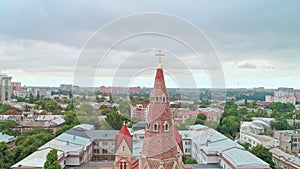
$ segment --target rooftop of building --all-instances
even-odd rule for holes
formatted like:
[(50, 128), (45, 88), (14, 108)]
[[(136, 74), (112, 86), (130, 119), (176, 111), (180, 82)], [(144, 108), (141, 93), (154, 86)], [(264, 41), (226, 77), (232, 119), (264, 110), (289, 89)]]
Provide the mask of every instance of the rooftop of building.
[(64, 133), (60, 135), (55, 138), (55, 140), (57, 140), (71, 143), (76, 145), (85, 146), (89, 146), (87, 145), (91, 144), (91, 139), (87, 138), (81, 137), (74, 135), (66, 133)]
[[(47, 154), (50, 152), (51, 148), (44, 148), (46, 149), (41, 149), (37, 151), (36, 151), (25, 158), (12, 166), (11, 168), (43, 168), (44, 164), (45, 163)], [(57, 151), (58, 157), (64, 156), (62, 151)]]
[(288, 154), (278, 148), (273, 148), (271, 149), (270, 150), (270, 151), (273, 155), (274, 157), (274, 155), (284, 159), (289, 162), (294, 163), (292, 164), (298, 165), (299, 168), (300, 166), (300, 158), (293, 155)]
[(65, 153), (65, 154), (72, 153), (79, 153), (83, 150), (83, 146), (71, 143), (67, 141), (60, 140), (56, 140), (54, 139), (50, 141), (45, 144), (38, 149), (39, 150), (49, 148), (51, 148), (59, 150)]
[(220, 165), (216, 164), (185, 164), (184, 167), (192, 167), (194, 169), (222, 169), (222, 167)]
[(8, 143), (14, 141), (16, 138), (13, 136), (8, 135), (0, 132), (0, 142), (3, 142)]
[(269, 168), (269, 164), (265, 162), (259, 158), (255, 156), (246, 150), (238, 148), (233, 148), (223, 151), (222, 156), (225, 158), (237, 167), (260, 167), (264, 166), (265, 168)]

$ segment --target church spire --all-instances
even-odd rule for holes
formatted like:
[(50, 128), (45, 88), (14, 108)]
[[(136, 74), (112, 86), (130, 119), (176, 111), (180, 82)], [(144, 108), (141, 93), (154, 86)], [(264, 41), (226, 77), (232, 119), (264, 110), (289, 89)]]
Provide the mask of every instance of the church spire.
[(140, 167), (144, 169), (159, 169), (163, 168), (167, 169), (172, 168), (176, 168), (181, 169), (181, 159), (178, 155), (177, 147), (178, 145), (176, 138), (175, 139), (176, 134), (174, 130), (174, 125), (169, 103), (169, 95), (166, 88), (163, 70), (161, 61), (161, 57), (164, 55), (160, 49), (157, 54), (159, 61), (156, 73), (153, 90), (150, 97), (150, 101), (149, 110), (147, 114), (146, 121), (147, 124), (144, 137), (142, 150), (140, 163)]
[(161, 60), (162, 56), (164, 56), (164, 54), (162, 52), (162, 50), (158, 50), (158, 53), (155, 55), (158, 56), (159, 61), (158, 63), (158, 67), (156, 68), (161, 69), (162, 69), (162, 64)]

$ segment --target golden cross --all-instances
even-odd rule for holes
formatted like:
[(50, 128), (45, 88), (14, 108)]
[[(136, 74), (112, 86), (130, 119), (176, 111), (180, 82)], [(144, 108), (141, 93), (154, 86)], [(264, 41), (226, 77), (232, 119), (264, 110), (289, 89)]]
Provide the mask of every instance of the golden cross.
[(161, 50), (158, 50), (158, 53), (155, 55), (158, 56), (159, 60), (159, 63), (161, 63), (161, 57), (164, 56), (164, 55)]

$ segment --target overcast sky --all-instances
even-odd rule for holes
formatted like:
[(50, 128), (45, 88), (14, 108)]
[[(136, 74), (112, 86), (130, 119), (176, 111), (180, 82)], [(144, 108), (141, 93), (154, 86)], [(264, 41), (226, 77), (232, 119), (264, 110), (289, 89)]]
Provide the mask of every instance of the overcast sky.
[[(268, 88), (276, 88), (282, 86), (299, 88), (300, 82), (300, 18), (299, 1), (263, 1), (259, 0), (239, 1), (219, 1), (215, 0), (199, 1), (139, 1), (92, 1), (81, 0), (75, 1), (71, 0), (59, 1), (21, 1), (0, 1), (0, 68), (2, 72), (12, 76), (14, 81), (21, 81), (23, 85), (46, 86), (58, 86), (62, 83), (73, 83), (74, 71), (85, 45), (103, 26), (121, 17), (144, 12), (159, 12), (176, 16), (196, 26), (212, 44), (219, 58), (224, 75), (225, 87), (244, 87), (249, 88), (261, 86)], [(186, 78), (193, 78), (197, 87), (212, 87), (211, 78), (204, 65), (193, 60), (193, 56), (176, 42), (167, 38), (146, 35), (122, 41), (118, 46), (113, 48), (104, 60), (105, 64), (98, 64), (97, 72), (94, 85), (110, 85), (114, 83), (121, 85), (114, 80), (115, 76), (126, 76), (125, 70), (131, 70), (135, 68), (128, 78), (131, 80), (126, 85), (152, 86), (156, 60), (153, 51), (161, 46), (167, 56), (163, 60), (166, 70), (168, 87), (178, 87), (178, 82)], [(132, 29), (135, 24), (115, 29), (115, 34), (124, 29)], [(182, 36), (192, 37), (188, 32), (183, 31)], [(108, 41), (114, 37), (108, 36), (104, 39)], [(95, 48), (104, 48), (101, 43)], [(190, 87), (184, 84), (180, 87)], [(170, 33), (174, 28), (169, 27)], [(159, 27), (159, 23), (153, 27)]]

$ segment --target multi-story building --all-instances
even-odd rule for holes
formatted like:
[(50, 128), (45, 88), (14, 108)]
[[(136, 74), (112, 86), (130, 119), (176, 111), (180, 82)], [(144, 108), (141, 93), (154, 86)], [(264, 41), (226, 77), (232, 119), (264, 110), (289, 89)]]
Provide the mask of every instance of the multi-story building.
[(60, 89), (66, 91), (72, 91), (73, 85), (71, 84), (60, 84)]
[(209, 107), (207, 108), (199, 108), (198, 110), (192, 111), (190, 110), (183, 113), (181, 114), (183, 115), (179, 115), (179, 118), (181, 118), (183, 122), (187, 119), (190, 118), (196, 118), (198, 114), (203, 114), (207, 116), (207, 120), (219, 122), (222, 116), (222, 110), (221, 110), (217, 108), (213, 108)]
[(136, 118), (140, 120), (144, 120), (146, 119), (146, 115), (148, 111), (149, 105), (150, 104), (145, 102), (139, 103), (135, 103), (137, 102), (133, 103), (132, 103), (130, 107), (131, 107), (131, 118)]
[(129, 89), (128, 93), (131, 94), (140, 94), (141, 91), (140, 86), (136, 86), (138, 87), (129, 87)]
[(265, 97), (265, 101), (268, 102), (276, 102), (287, 103), (291, 103), (295, 105), (296, 103), (296, 98), (293, 92), (275, 91), (277, 92), (274, 92), (274, 96), (266, 95)]
[[(57, 160), (63, 169), (66, 166), (79, 166), (84, 163), (91, 161), (93, 154), (93, 143), (90, 138), (85, 138), (85, 137), (67, 133), (63, 133), (47, 143), (42, 146), (38, 148), (38, 150), (17, 163), (10, 168), (15, 169), (23, 169), (21, 168), (32, 169), (43, 168), (48, 152), (52, 149), (58, 150), (58, 158)], [(92, 130), (94, 126), (86, 125), (78, 125), (73, 128), (81, 131)]]
[(239, 140), (241, 144), (248, 142), (246, 143), (250, 143), (252, 147), (256, 146), (260, 144), (266, 147), (267, 148), (271, 148), (280, 146), (279, 145), (279, 140), (277, 139), (275, 139), (269, 136), (263, 135), (257, 135), (249, 132), (245, 132), (241, 131), (240, 134), (240, 140)]
[(285, 130), (275, 131), (274, 134), (274, 138), (278, 139), (279, 141), (279, 148), (286, 153), (291, 154), (296, 154), (300, 153), (300, 130), (298, 129), (296, 130)]
[(20, 91), (22, 87), (21, 84), (21, 82), (11, 82), (12, 90), (15, 91)]
[(273, 148), (269, 150), (272, 154), (272, 159), (275, 164), (278, 168), (291, 169), (299, 169), (300, 167), (300, 158), (297, 156), (293, 156), (295, 155), (288, 154), (284, 152), (278, 148)]
[(1, 74), (1, 71), (0, 74), (0, 102), (3, 102), (8, 100), (11, 99), (12, 89), (11, 81), (12, 77), (4, 74)]

